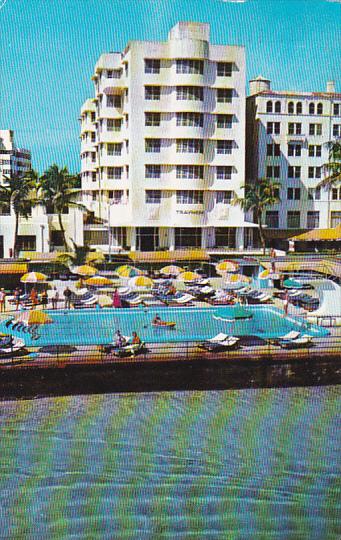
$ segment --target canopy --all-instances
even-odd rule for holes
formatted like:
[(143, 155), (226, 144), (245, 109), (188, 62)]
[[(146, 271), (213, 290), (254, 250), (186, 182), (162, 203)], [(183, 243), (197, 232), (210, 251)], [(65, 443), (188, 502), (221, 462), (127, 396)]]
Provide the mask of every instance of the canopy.
[(188, 271), (180, 274), (179, 273), (178, 279), (182, 281), (194, 281), (202, 278), (200, 277), (202, 276), (194, 272)]
[(115, 271), (120, 277), (124, 277), (129, 278), (134, 277), (139, 275), (143, 275), (143, 271), (137, 268), (129, 265), (123, 265), (116, 268)]
[(242, 274), (233, 274), (226, 277), (226, 282), (231, 283), (249, 283), (251, 282), (251, 278)]
[(183, 261), (208, 261), (210, 258), (206, 250), (200, 249), (179, 249), (172, 251), (169, 250), (165, 251), (143, 252), (130, 252), (129, 257), (132, 261), (137, 262), (142, 262), (161, 263)]
[(47, 277), (45, 274), (37, 272), (32, 272), (25, 274), (21, 277), (20, 281), (23, 283), (42, 283), (47, 281)]
[(172, 275), (179, 275), (179, 274), (184, 272), (185, 270), (181, 267), (174, 265), (169, 265), (162, 268), (161, 268), (160, 272), (161, 274)]
[(98, 275), (87, 279), (85, 282), (87, 285), (98, 286), (112, 285), (113, 283), (113, 281), (112, 280), (108, 278), (103, 276)]
[(216, 269), (217, 273), (222, 274), (230, 272), (234, 272), (238, 270), (239, 266), (238, 263), (232, 262), (234, 261), (225, 260), (220, 262), (216, 265)]
[(97, 270), (93, 267), (89, 265), (83, 265), (75, 267), (74, 266), (73, 273), (83, 276), (94, 276), (97, 272)]
[(26, 273), (28, 269), (28, 265), (25, 263), (3, 263), (5, 264), (0, 264), (0, 275), (5, 274), (24, 274)]
[(314, 229), (302, 234), (290, 238), (290, 240), (297, 241), (316, 241), (314, 242), (323, 241), (341, 241), (341, 223), (336, 228), (323, 229)]
[(135, 276), (129, 280), (129, 285), (132, 287), (137, 287), (150, 288), (154, 285), (154, 281), (150, 278), (146, 276)]
[(52, 320), (44, 311), (40, 310), (28, 310), (30, 311), (21, 312), (16, 319), (17, 320), (21, 322), (25, 322), (28, 325), (38, 324), (39, 325), (45, 324), (49, 324), (53, 322)]

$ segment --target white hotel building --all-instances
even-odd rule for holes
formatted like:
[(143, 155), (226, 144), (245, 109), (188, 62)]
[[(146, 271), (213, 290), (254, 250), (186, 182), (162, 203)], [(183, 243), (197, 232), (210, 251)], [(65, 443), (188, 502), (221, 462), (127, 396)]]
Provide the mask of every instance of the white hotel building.
[(250, 82), (250, 95), (247, 99), (247, 164), (246, 173), (248, 184), (265, 177), (277, 180), (281, 183), (280, 197), (282, 201), (266, 212), (267, 236), (271, 238), (287, 238), (308, 229), (336, 227), (341, 221), (341, 190), (339, 186), (329, 191), (318, 186), (324, 176), (323, 164), (328, 163), (329, 155), (327, 142), (341, 138), (341, 94), (335, 93), (334, 82), (327, 83), (326, 92), (313, 92), (307, 93), (288, 91), (273, 91), (269, 80), (259, 77)]
[(208, 24), (180, 22), (170, 32), (167, 42), (130, 41), (123, 53), (103, 53), (96, 64), (93, 79), (95, 86), (95, 98), (86, 101), (81, 110), (81, 148), (83, 201), (94, 215), (96, 225), (85, 225), (84, 238), (89, 244), (108, 249), (108, 222), (110, 222), (110, 249), (124, 249), (147, 251), (193, 247), (209, 248), (224, 247), (242, 249), (251, 245), (254, 225), (245, 221), (244, 214), (238, 206), (231, 206), (235, 194), (241, 197), (245, 174), (245, 52), (243, 47), (210, 44)]

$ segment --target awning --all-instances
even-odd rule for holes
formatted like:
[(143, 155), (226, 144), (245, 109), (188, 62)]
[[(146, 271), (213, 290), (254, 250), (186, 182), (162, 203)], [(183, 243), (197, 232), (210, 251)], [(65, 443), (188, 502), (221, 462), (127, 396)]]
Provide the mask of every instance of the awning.
[[(329, 275), (333, 275), (340, 278), (341, 276), (341, 263), (335, 260), (319, 259), (320, 260), (306, 258), (306, 260), (279, 261), (275, 261), (276, 272), (278, 273), (286, 272), (315, 271), (324, 274)], [(270, 269), (271, 267), (271, 262), (263, 261), (260, 264), (264, 267)]]
[(316, 241), (314, 242), (323, 241), (341, 241), (341, 224), (334, 228), (324, 229), (314, 229), (302, 234), (292, 237), (291, 240), (296, 241)]
[(7, 263), (3, 264), (0, 264), (0, 275), (2, 275), (7, 274), (5, 275), (14, 274), (22, 274), (22, 275), (28, 272), (28, 265), (25, 263)]
[(44, 253), (33, 251), (20, 251), (20, 257), (26, 259), (28, 259), (32, 261), (39, 262), (52, 261), (56, 259), (57, 253), (55, 252), (48, 252)]
[(210, 258), (206, 250), (198, 249), (191, 250), (158, 251), (150, 252), (130, 252), (129, 257), (132, 261), (136, 262), (159, 263), (169, 262), (186, 261), (208, 261)]

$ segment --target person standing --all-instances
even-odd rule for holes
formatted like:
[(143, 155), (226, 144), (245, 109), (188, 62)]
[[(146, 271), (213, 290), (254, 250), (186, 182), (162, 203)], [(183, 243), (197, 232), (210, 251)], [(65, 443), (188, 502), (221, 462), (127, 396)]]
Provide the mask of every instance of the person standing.
[(44, 309), (46, 309), (48, 304), (48, 295), (46, 290), (44, 290), (41, 295), (41, 302)]
[(52, 297), (52, 309), (56, 309), (58, 308), (59, 294), (58, 290), (55, 287), (55, 291)]
[(63, 293), (65, 300), (65, 306), (64, 304), (65, 309), (70, 309), (71, 307), (71, 297), (72, 293), (68, 286), (67, 286)]
[(286, 316), (288, 315), (289, 301), (289, 295), (288, 291), (286, 291), (284, 297), (283, 305), (284, 309), (284, 316)]
[(16, 311), (19, 310), (20, 302), (20, 292), (19, 288), (16, 288), (13, 295), (14, 297), (15, 305), (15, 309)]
[(5, 312), (6, 310), (6, 294), (3, 288), (0, 291), (0, 312)]
[(38, 295), (37, 290), (33, 287), (30, 294), (30, 299), (32, 303), (33, 307), (35, 307), (38, 303)]

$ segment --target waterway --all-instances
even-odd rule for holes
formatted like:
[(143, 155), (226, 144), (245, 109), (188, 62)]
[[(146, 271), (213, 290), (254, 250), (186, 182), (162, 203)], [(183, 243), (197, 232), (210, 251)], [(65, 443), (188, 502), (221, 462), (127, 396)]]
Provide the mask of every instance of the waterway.
[(250, 539), (335, 540), (341, 537), (340, 514), (341, 441), (340, 424), (341, 386), (326, 387), (198, 392), (177, 392), (95, 395), (0, 402), (0, 539), (162, 539)]

